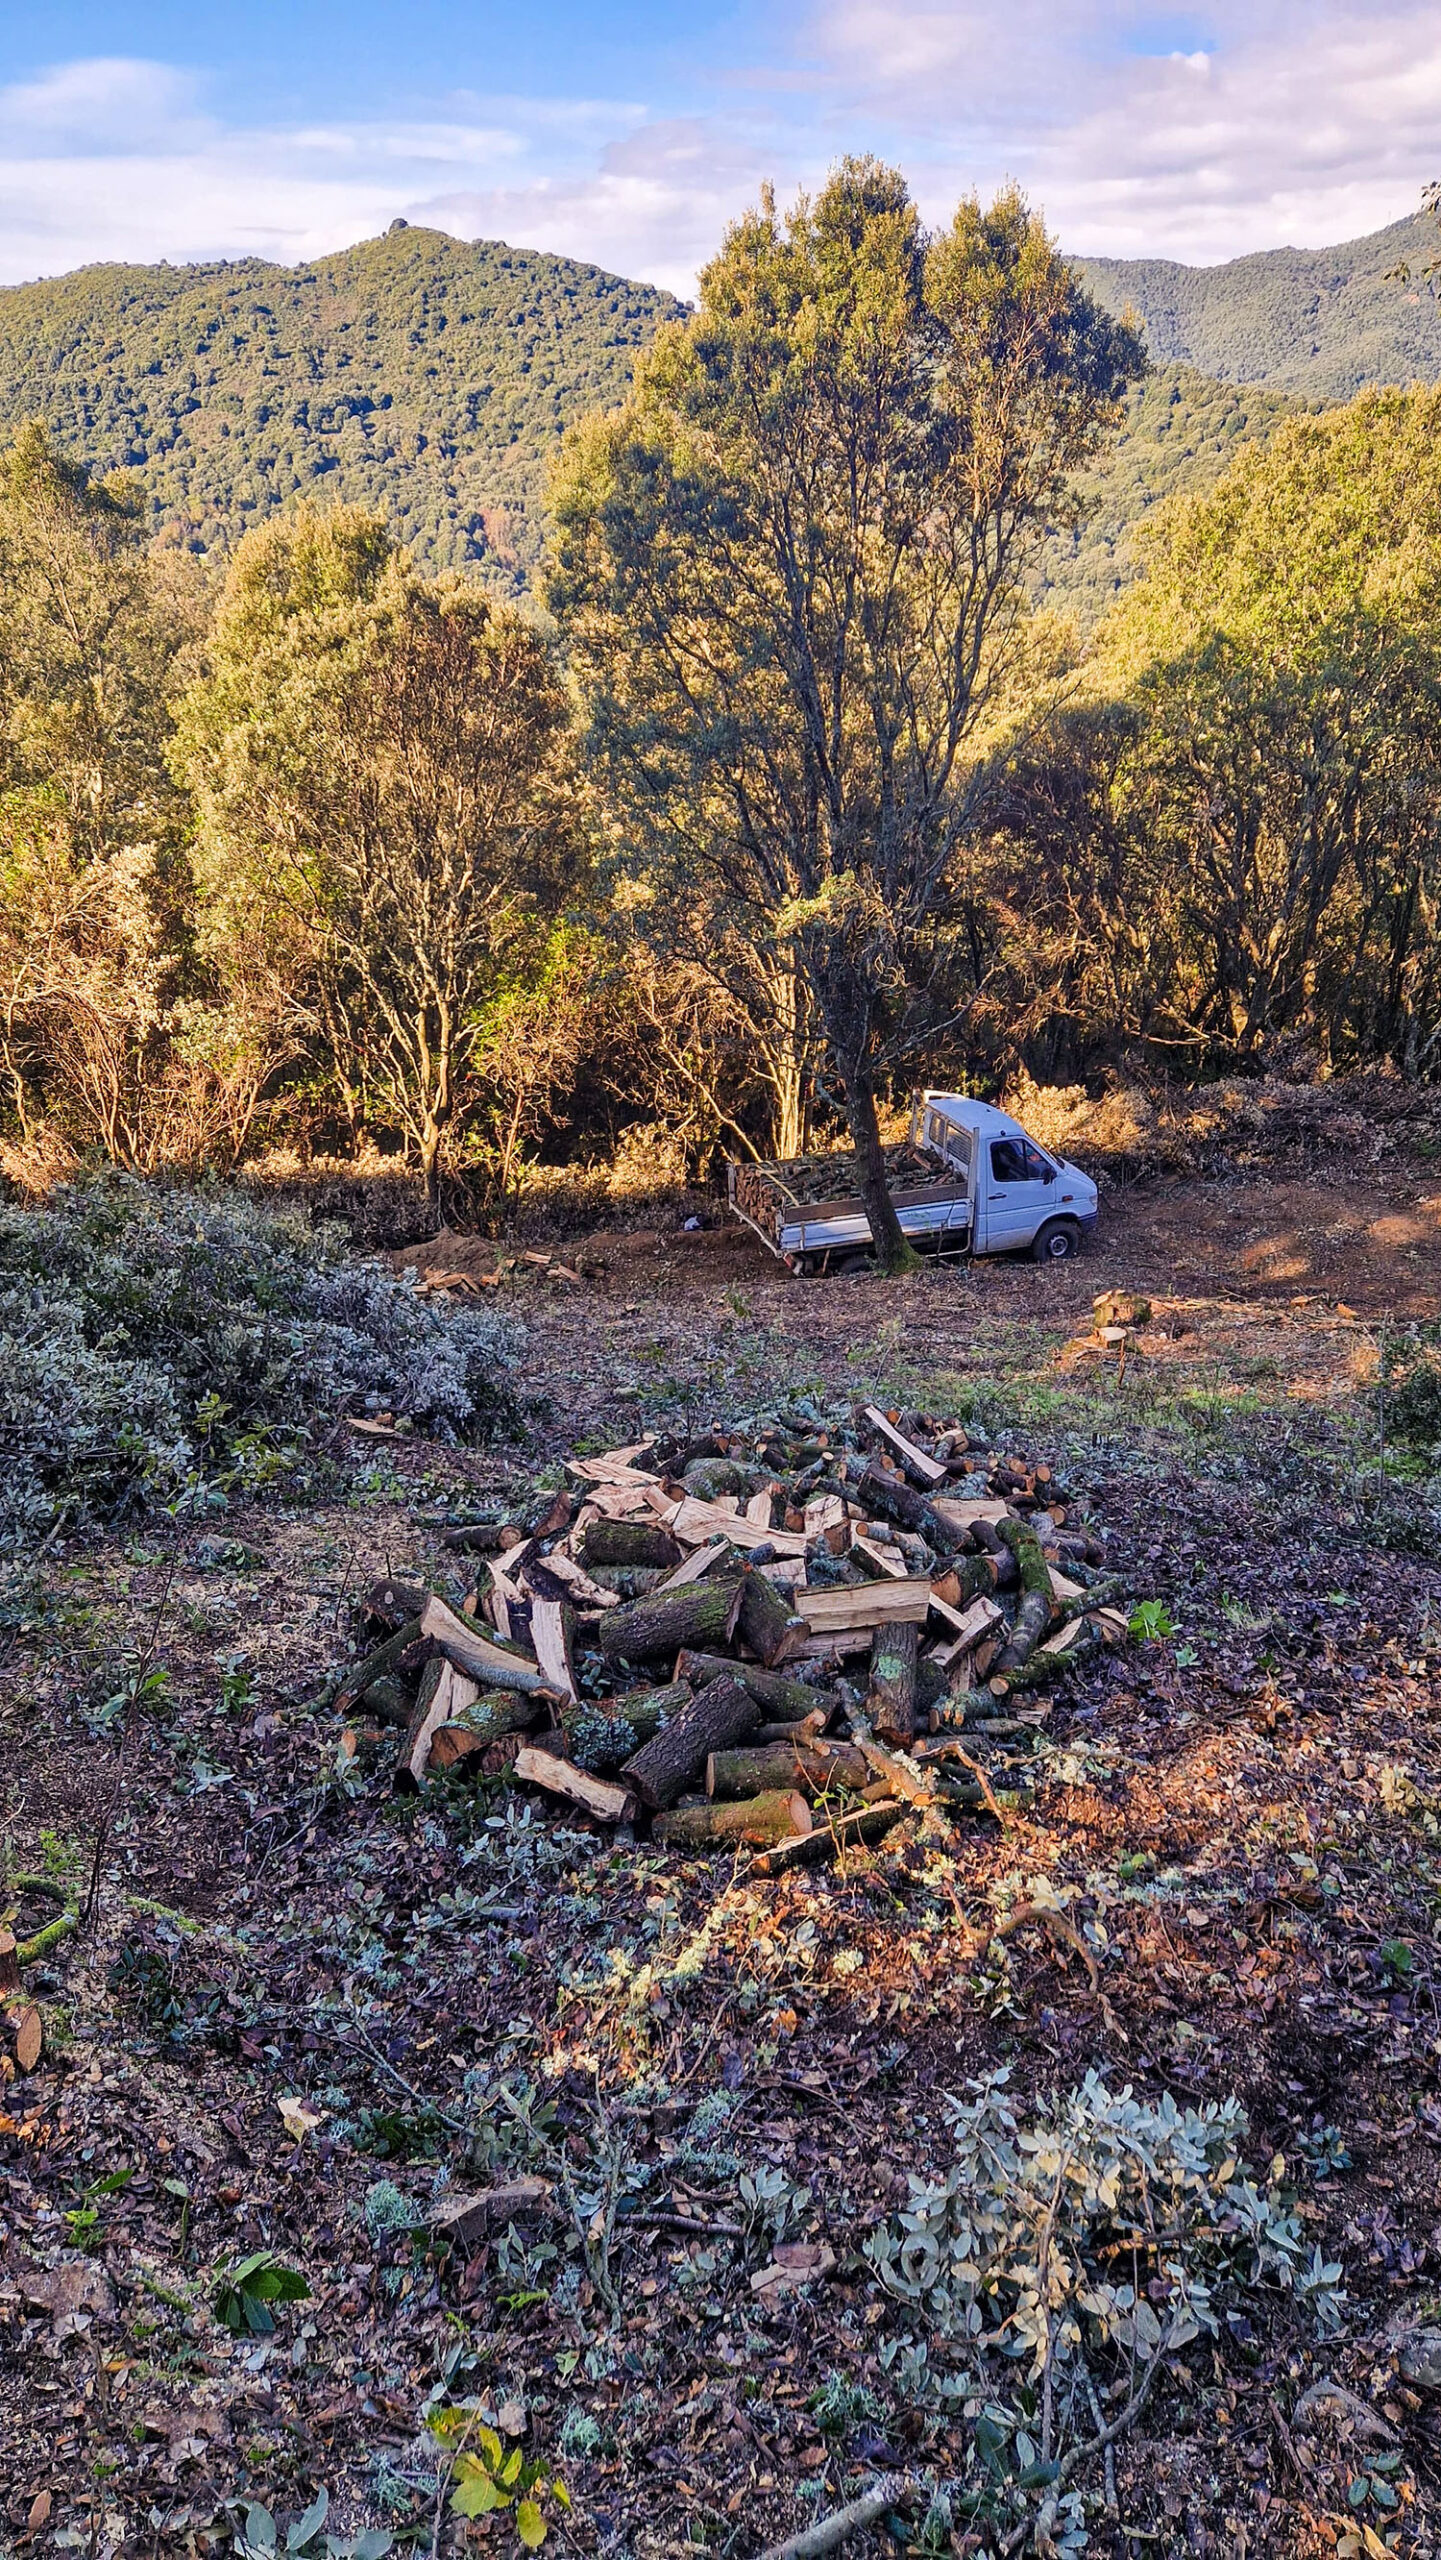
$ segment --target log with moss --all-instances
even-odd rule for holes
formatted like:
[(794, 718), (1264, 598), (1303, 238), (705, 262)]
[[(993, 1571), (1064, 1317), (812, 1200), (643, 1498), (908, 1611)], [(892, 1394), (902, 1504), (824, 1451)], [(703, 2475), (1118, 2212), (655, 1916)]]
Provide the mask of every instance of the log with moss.
[(909, 1811), (904, 1802), (889, 1800), (867, 1806), (854, 1813), (822, 1820), (804, 1837), (781, 1842), (756, 1860), (756, 1873), (768, 1877), (783, 1873), (792, 1867), (822, 1864), (852, 1848), (873, 1846)]
[(669, 1532), (657, 1523), (624, 1520), (594, 1519), (586, 1525), (581, 1560), (586, 1567), (654, 1567), (671, 1570), (681, 1562), (683, 1550)]
[(704, 1579), (652, 1594), (604, 1614), (598, 1623), (601, 1649), (609, 1660), (635, 1662), (676, 1655), (683, 1650), (729, 1643), (743, 1596), (740, 1578)]
[(869, 1783), (872, 1773), (861, 1749), (842, 1743), (782, 1743), (769, 1745), (760, 1744), (712, 1754), (707, 1762), (706, 1789), (708, 1796), (734, 1800), (769, 1792), (777, 1788), (800, 1786), (810, 1794), (822, 1794), (843, 1785), (858, 1789)]
[(801, 1633), (789, 1605), (774, 1585), (760, 1571), (748, 1571), (742, 1578), (741, 1602), (736, 1622), (736, 1630), (741, 1640), (755, 1652), (764, 1666), (775, 1664), (792, 1634)]
[(653, 1832), (657, 1842), (674, 1849), (699, 1850), (742, 1842), (768, 1847), (783, 1841), (808, 1837), (813, 1820), (805, 1796), (796, 1790), (777, 1789), (745, 1800), (712, 1800), (702, 1805), (686, 1805), (658, 1815)]
[(914, 1737), (918, 1643), (918, 1628), (914, 1621), (893, 1623), (876, 1628), (871, 1645), (869, 1691), (865, 1710), (878, 1736), (904, 1745)]
[(697, 1693), (624, 1767), (621, 1773), (653, 1811), (672, 1806), (691, 1783), (699, 1779), (712, 1752), (723, 1751), (747, 1739), (761, 1718), (758, 1703), (738, 1677), (711, 1683)]
[(827, 1720), (835, 1707), (831, 1696), (805, 1681), (781, 1672), (688, 1648), (676, 1661), (676, 1675), (698, 1689), (718, 1679), (741, 1679), (759, 1705), (769, 1711), (773, 1719), (802, 1720), (818, 1712)]
[(1010, 1637), (997, 1666), (1003, 1674), (1021, 1669), (1039, 1645), (1055, 1615), (1055, 1602), (1049, 1569), (1035, 1531), (1029, 1524), (1017, 1519), (1007, 1519), (997, 1524), (999, 1537), (1015, 1558), (1022, 1595)]

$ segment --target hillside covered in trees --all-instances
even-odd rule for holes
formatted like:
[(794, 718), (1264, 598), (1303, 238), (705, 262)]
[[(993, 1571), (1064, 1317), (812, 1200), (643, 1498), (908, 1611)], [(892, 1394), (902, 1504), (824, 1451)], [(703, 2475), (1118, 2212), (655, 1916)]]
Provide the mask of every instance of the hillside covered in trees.
[(293, 269), (254, 259), (189, 266), (97, 266), (0, 292), (0, 435), (40, 418), (65, 450), (96, 472), (135, 469), (143, 486), (149, 529), (195, 549), (228, 551), (246, 530), (298, 493), (377, 509), (427, 569), (476, 569), (501, 588), (523, 585), (540, 555), (539, 493), (566, 424), (624, 396), (636, 352), (679, 307), (668, 294), (562, 258), (400, 225), (381, 237)]
[(1087, 285), (1111, 311), (1135, 313), (1144, 323), (1150, 354), (1160, 364), (1181, 363), (1231, 382), (1262, 383), (1315, 398), (1345, 399), (1367, 384), (1402, 384), (1441, 377), (1441, 306), (1434, 283), (1421, 272), (1437, 255), (1436, 225), (1420, 213), (1353, 241), (1319, 249), (1279, 248), (1207, 267), (1162, 260), (1077, 259)]

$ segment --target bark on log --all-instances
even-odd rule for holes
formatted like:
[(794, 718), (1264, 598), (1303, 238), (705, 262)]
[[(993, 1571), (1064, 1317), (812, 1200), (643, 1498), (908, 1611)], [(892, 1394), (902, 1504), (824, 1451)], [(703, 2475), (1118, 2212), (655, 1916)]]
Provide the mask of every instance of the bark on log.
[(678, 1654), (684, 1648), (729, 1642), (743, 1597), (741, 1580), (730, 1578), (721, 1581), (704, 1580), (655, 1594), (606, 1613), (598, 1623), (601, 1649), (610, 1660), (638, 1661)]
[(427, 1586), (386, 1578), (372, 1585), (366, 1594), (363, 1606), (367, 1614), (394, 1629), (419, 1618), (432, 1594)]
[(775, 1716), (802, 1720), (816, 1713), (828, 1719), (835, 1703), (825, 1692), (804, 1681), (757, 1664), (737, 1663), (723, 1656), (687, 1649), (676, 1661), (676, 1677), (699, 1689), (721, 1678), (742, 1680), (757, 1703)]
[(888, 1801), (864, 1807), (857, 1812), (819, 1823), (806, 1838), (783, 1842), (762, 1855), (756, 1862), (756, 1874), (771, 1877), (785, 1872), (792, 1867), (825, 1863), (851, 1847), (872, 1845), (881, 1838), (909, 1811), (904, 1802)]
[(689, 1703), (693, 1693), (690, 1684), (682, 1678), (666, 1686), (620, 1694), (589, 1710), (626, 1723), (635, 1734), (638, 1742), (646, 1742)]
[(442, 1543), (446, 1549), (490, 1555), (496, 1553), (500, 1546), (504, 1523), (474, 1523), (456, 1527), (444, 1533)]
[(905, 1744), (914, 1737), (918, 1633), (916, 1622), (910, 1621), (877, 1628), (871, 1644), (870, 1683), (866, 1711), (878, 1735)]
[(858, 1419), (863, 1430), (884, 1443), (913, 1483), (931, 1489), (947, 1481), (947, 1467), (919, 1447), (897, 1428), (875, 1404), (860, 1408)]
[(900, 1478), (874, 1464), (867, 1467), (855, 1496), (868, 1511), (876, 1512), (892, 1523), (924, 1538), (937, 1554), (949, 1555), (966, 1546), (968, 1533), (949, 1524), (930, 1503)]
[(0, 1997), (16, 1992), (21, 1988), (21, 1981), (16, 1938), (11, 1930), (0, 1930)]
[(740, 1800), (777, 1789), (799, 1787), (812, 1793), (822, 1793), (842, 1784), (858, 1789), (867, 1783), (870, 1773), (863, 1751), (848, 1744), (785, 1743), (760, 1745), (711, 1754), (706, 1765), (706, 1795), (723, 1800)]
[(1031, 1657), (1047, 1631), (1055, 1611), (1055, 1600), (1049, 1571), (1037, 1535), (1028, 1524), (1018, 1520), (1008, 1520), (998, 1525), (1000, 1537), (1015, 1558), (1023, 1594), (1009, 1642), (999, 1658), (1002, 1673), (1019, 1670)]
[(593, 1519), (586, 1525), (581, 1560), (585, 1566), (634, 1566), (672, 1569), (682, 1561), (682, 1548), (667, 1530), (654, 1522), (603, 1519)]
[(742, 1577), (740, 1606), (735, 1626), (739, 1636), (760, 1658), (763, 1665), (769, 1667), (777, 1661), (796, 1627), (792, 1612), (778, 1590), (761, 1573), (752, 1571)]
[(621, 1773), (653, 1811), (670, 1806), (702, 1772), (710, 1755), (746, 1740), (761, 1719), (757, 1700), (737, 1676), (708, 1684), (625, 1765)]
[(700, 1805), (687, 1805), (659, 1815), (654, 1826), (654, 1838), (665, 1846), (683, 1850), (700, 1850), (738, 1840), (768, 1847), (785, 1840), (808, 1837), (813, 1819), (803, 1794), (782, 1788), (744, 1800), (719, 1800)]
[(358, 1704), (363, 1715), (386, 1723), (405, 1725), (409, 1720), (413, 1703), (413, 1693), (400, 1679), (386, 1676), (374, 1682), (361, 1694)]
[(426, 1646), (421, 1620), (417, 1618), (409, 1622), (344, 1674), (332, 1701), (340, 1709), (354, 1703), (378, 1680), (391, 1676), (406, 1663), (407, 1655), (422, 1660)]
[[(451, 1665), (438, 1654), (425, 1664), (413, 1707), (397, 1755), (395, 1782), (401, 1792), (413, 1792), (423, 1773), (431, 1736), (441, 1723), (449, 1720), (448, 1704)], [(443, 1683), (447, 1700), (439, 1715), (434, 1712)]]

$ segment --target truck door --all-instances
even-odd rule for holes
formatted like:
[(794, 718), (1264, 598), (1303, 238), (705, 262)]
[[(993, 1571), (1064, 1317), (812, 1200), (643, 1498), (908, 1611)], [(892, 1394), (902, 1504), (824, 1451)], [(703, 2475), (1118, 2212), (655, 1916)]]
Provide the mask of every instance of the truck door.
[(990, 1253), (1022, 1249), (1030, 1244), (1050, 1209), (1055, 1181), (1055, 1170), (1030, 1141), (1017, 1136), (993, 1138), (986, 1144), (983, 1155), (985, 1227), (978, 1239), (979, 1250)]

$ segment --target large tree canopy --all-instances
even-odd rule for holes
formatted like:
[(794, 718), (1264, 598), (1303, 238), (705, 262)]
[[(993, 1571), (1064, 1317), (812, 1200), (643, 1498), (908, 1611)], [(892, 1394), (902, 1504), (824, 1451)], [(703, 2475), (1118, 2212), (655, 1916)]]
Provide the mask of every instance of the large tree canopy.
[(999, 684), (1023, 610), (1022, 573), (1144, 359), (1135, 333), (1096, 308), (1018, 195), (961, 205), (948, 231), (927, 239), (900, 175), (871, 161), (849, 161), (782, 220), (769, 197), (734, 227), (702, 278), (697, 314), (658, 337), (625, 408), (572, 437), (553, 498), (557, 529), (550, 597), (569, 640), (594, 756), (630, 851), (658, 902), (692, 916), (696, 950), (753, 956), (752, 987), (773, 1025), (783, 1012), (776, 990), (799, 977), (827, 1041), (863, 1164), (873, 1230), (893, 1261), (905, 1253), (884, 1182), (874, 1098), (888, 1076), (932, 1040), (954, 1001), (955, 862), (968, 822), (971, 741)]

